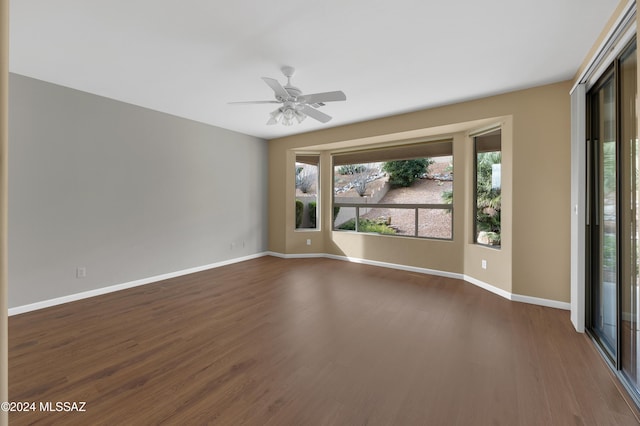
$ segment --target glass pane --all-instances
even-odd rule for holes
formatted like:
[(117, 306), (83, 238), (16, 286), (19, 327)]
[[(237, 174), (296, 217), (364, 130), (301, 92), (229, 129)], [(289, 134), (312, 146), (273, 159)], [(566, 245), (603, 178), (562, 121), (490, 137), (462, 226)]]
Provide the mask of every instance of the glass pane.
[(615, 357), (616, 351), (617, 334), (616, 301), (618, 252), (617, 247), (618, 238), (617, 231), (617, 148), (616, 143), (615, 84), (614, 79), (610, 78), (599, 91), (596, 98), (598, 115), (597, 122), (598, 130), (596, 134), (598, 138), (596, 158), (599, 159), (597, 179), (598, 197), (597, 213), (596, 230), (599, 243), (597, 244), (599, 269), (596, 273), (599, 280), (598, 286), (594, 286), (594, 316), (593, 320), (594, 330), (601, 340), (606, 349)]
[[(340, 212), (336, 220), (335, 230), (355, 231), (369, 233), (375, 233), (387, 235), (405, 235), (398, 225), (391, 225), (392, 217), (399, 217), (398, 211), (403, 209), (388, 209), (364, 207), (359, 207), (359, 220), (356, 228), (356, 208), (350, 207), (341, 207)], [(412, 230), (410, 235), (414, 235)]]
[(439, 157), (372, 163), (351, 164), (334, 166), (334, 201), (340, 203), (377, 204), (440, 204), (449, 202), (443, 198), (446, 191), (452, 199), (453, 180), (452, 155)]
[(334, 207), (334, 230), (355, 230), (356, 207)]
[(384, 163), (362, 163), (343, 165), (334, 167), (334, 194), (335, 202), (342, 203), (349, 203), (368, 204), (381, 202), (381, 200), (386, 194), (390, 187), (388, 181), (388, 177), (382, 169)]
[(622, 174), (622, 203), (621, 216), (623, 235), (631, 237), (623, 239), (621, 262), (622, 273), (621, 294), (621, 367), (625, 375), (637, 388), (640, 381), (638, 366), (640, 353), (639, 308), (638, 275), (639, 271), (638, 238), (640, 230), (638, 226), (638, 200), (640, 199), (638, 191), (638, 173), (640, 166), (638, 158), (637, 121), (636, 111), (637, 79), (636, 68), (637, 70), (636, 49), (635, 45), (624, 54), (620, 64), (620, 104), (621, 136), (623, 155)]
[(298, 156), (295, 165), (296, 214), (296, 228), (301, 229), (317, 229), (318, 225), (318, 207), (317, 203), (318, 199), (318, 174), (319, 156)]
[(418, 231), (418, 236), (423, 237), (434, 238), (451, 239), (453, 238), (452, 231), (452, 211), (445, 209), (419, 209), (419, 213), (418, 218), (419, 222)]
[(488, 245), (499, 248), (501, 244), (501, 131), (499, 130), (475, 138), (476, 171), (475, 182), (475, 243)]
[[(340, 208), (334, 223), (335, 230), (356, 230), (355, 207), (348, 207), (344, 205), (359, 205), (359, 214), (358, 231), (363, 232), (371, 232), (392, 235), (415, 236), (431, 238), (452, 238), (452, 220), (450, 216), (430, 213), (427, 207), (432, 204), (453, 204), (453, 158), (450, 154), (432, 158), (422, 158), (371, 163), (338, 164), (334, 166), (334, 204)], [(426, 210), (417, 218), (418, 209)], [(416, 233), (416, 223), (420, 220), (419, 231)], [(431, 218), (436, 220), (432, 223), (428, 223)], [(399, 208), (404, 205), (412, 207)]]
[(415, 209), (369, 208), (360, 208), (360, 215), (361, 220), (360, 225), (360, 232), (371, 232), (389, 235), (396, 235), (415, 236)]

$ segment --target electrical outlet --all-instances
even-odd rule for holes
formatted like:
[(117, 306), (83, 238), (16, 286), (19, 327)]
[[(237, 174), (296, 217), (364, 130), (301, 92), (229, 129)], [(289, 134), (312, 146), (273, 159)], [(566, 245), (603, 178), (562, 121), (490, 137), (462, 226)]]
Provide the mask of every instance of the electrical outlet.
[(482, 269), (487, 269), (487, 262), (484, 258), (481, 262), (481, 265)]
[(311, 239), (307, 239), (306, 242), (306, 243), (309, 247), (311, 244)]
[(87, 274), (86, 267), (77, 267), (76, 273), (76, 277), (79, 279), (81, 278), (85, 278)]
[(230, 250), (233, 250), (235, 247), (235, 243), (231, 242), (233, 243), (230, 243)]

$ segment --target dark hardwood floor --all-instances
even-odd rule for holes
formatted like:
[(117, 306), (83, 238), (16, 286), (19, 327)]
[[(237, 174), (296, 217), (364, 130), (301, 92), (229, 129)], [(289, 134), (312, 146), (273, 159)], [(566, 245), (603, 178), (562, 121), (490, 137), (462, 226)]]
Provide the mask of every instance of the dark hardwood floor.
[(10, 424), (144, 425), (149, 424), (361, 425), (365, 424), (434, 425), (637, 425), (636, 417), (619, 392), (616, 381), (586, 336), (574, 332), (567, 311), (511, 302), (462, 281), (324, 259), (283, 259), (266, 257), (17, 316), (10, 317), (9, 380), (11, 401), (86, 402), (86, 412), (11, 412)]

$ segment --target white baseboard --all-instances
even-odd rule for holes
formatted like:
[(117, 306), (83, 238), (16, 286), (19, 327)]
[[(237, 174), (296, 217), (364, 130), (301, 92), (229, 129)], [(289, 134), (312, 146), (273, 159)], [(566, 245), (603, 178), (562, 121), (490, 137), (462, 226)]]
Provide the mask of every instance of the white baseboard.
[(464, 275), (463, 280), (469, 283), (477, 286), (486, 290), (509, 300), (513, 300), (513, 296), (512, 293), (500, 288), (484, 282), (468, 275)]
[(399, 270), (463, 280), (493, 293), (509, 300), (566, 310), (570, 310), (570, 303), (522, 295), (514, 294), (479, 280), (467, 275), (445, 271), (384, 262), (322, 253), (286, 254), (270, 251), (255, 254), (173, 272), (106, 287), (96, 289), (29, 304), (8, 309), (8, 315), (12, 316), (75, 301), (152, 283), (193, 273), (199, 272), (253, 259), (269, 255), (285, 259), (306, 258), (326, 258)]
[(409, 266), (407, 265), (396, 264), (359, 258), (348, 257), (344, 256), (330, 254), (318, 253), (290, 254), (286, 254), (275, 252), (267, 252), (268, 255), (285, 259), (308, 258), (325, 258), (369, 265), (401, 270), (406, 271), (458, 279), (463, 279), (463, 275), (461, 274), (444, 271)]
[(322, 258), (326, 257), (326, 255), (321, 253), (311, 253), (289, 254), (285, 254), (277, 252), (268, 251), (264, 254), (271, 256), (285, 259), (308, 258)]
[(513, 301), (531, 304), (537, 305), (559, 309), (564, 310), (571, 310), (571, 304), (567, 302), (563, 302), (550, 299), (546, 299), (516, 294), (512, 294), (511, 300)]
[(150, 277), (129, 282), (96, 289), (64, 296), (8, 309), (8, 315), (11, 316), (33, 311), (75, 301), (135, 287), (153, 283), (164, 280), (220, 267), (265, 256), (269, 253), (263, 252), (255, 254), (214, 263)]
[(517, 302), (525, 303), (566, 310), (570, 310), (570, 303), (522, 295), (514, 294), (505, 290), (479, 280), (468, 275), (450, 272), (390, 263), (357, 258), (328, 254), (317, 253), (295, 254), (286, 254), (275, 252), (267, 252), (266, 255), (288, 259), (303, 258), (327, 258), (388, 268), (431, 275), (439, 276), (463, 280), (509, 300)]
[(425, 268), (415, 267), (411, 266), (364, 259), (336, 255), (326, 254), (324, 257), (331, 259), (340, 260), (357, 263), (405, 271), (444, 277), (458, 279), (464, 279), (462, 274)]

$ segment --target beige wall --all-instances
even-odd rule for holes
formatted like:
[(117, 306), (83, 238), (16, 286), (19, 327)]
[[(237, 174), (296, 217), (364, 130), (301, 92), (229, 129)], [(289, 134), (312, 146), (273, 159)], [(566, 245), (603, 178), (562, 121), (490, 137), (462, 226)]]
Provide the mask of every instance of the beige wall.
[[(326, 253), (465, 274), (512, 293), (569, 302), (570, 124), (569, 81), (482, 99), (269, 141), (269, 250), (287, 254), (310, 253)], [(454, 241), (444, 241), (391, 237), (335, 232), (330, 230), (331, 177), (330, 152), (341, 148), (376, 144), (414, 138), (428, 138), (438, 136), (454, 137)], [(472, 244), (471, 174), (472, 148), (468, 132), (497, 122), (503, 125), (503, 245), (500, 251)], [(295, 154), (299, 152), (321, 152), (321, 230), (312, 232), (294, 231), (294, 186), (293, 167)], [(482, 270), (480, 265), (482, 259), (488, 260), (488, 270)], [(312, 239), (311, 247), (305, 244), (308, 238)]]

